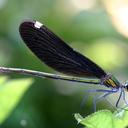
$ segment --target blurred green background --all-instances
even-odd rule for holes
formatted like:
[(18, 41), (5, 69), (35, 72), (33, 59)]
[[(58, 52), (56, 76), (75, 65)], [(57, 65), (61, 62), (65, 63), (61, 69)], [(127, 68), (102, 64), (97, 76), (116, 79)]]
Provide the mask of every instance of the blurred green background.
[[(109, 1), (105, 0), (20, 0), (22, 1), (14, 0), (0, 0), (0, 66), (25, 68), (47, 72), (57, 73), (45, 65), (33, 55), (20, 38), (18, 28), (21, 22), (27, 19), (32, 19), (37, 20), (44, 24), (71, 46), (90, 58), (104, 69), (109, 72), (113, 73), (122, 83), (128, 78), (128, 62), (127, 58), (128, 50), (128, 39), (127, 41), (128, 33), (128, 2), (125, 0), (118, 0), (120, 1), (113, 0)], [(0, 75), (0, 124), (1, 128), (67, 128), (79, 127), (73, 116), (74, 113), (80, 113), (85, 116), (88, 114), (92, 113), (92, 98), (91, 95), (86, 105), (81, 108), (81, 103), (84, 96), (86, 96), (85, 90), (95, 88), (99, 88), (95, 86), (61, 81), (57, 81), (49, 79), (34, 78), (30, 78), (30, 76), (26, 76), (13, 74), (8, 76)], [(98, 109), (103, 109), (107, 108), (111, 109), (111, 107), (104, 101), (98, 104)], [(116, 97), (110, 97), (113, 105), (117, 96), (118, 95), (113, 95)]]

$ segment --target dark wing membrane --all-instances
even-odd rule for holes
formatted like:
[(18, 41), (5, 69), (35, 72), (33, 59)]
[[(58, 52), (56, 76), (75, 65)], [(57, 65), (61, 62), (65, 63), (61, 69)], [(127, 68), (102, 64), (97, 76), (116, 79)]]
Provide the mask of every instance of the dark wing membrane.
[(19, 30), (22, 38), (26, 44), (37, 57), (44, 62), (44, 63), (57, 71), (74, 76), (96, 77), (99, 78), (103, 77), (107, 74), (101, 68), (86, 57), (82, 55), (74, 50), (69, 46), (62, 40), (48, 29), (48, 28), (36, 21), (24, 21), (20, 26)]

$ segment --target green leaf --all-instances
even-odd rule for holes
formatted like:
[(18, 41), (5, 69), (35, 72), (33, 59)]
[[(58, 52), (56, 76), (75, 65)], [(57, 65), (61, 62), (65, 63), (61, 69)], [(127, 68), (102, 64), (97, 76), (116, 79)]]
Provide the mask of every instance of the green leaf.
[(32, 83), (33, 81), (34, 80), (29, 78), (25, 79), (17, 79), (9, 80), (7, 77), (3, 76), (5, 77), (0, 77), (0, 124), (9, 116), (12, 111), (16, 106), (26, 91)]
[(5, 81), (9, 78), (6, 76), (0, 76), (0, 85), (1, 85), (5, 82), (7, 82)]
[(113, 126), (116, 128), (127, 128), (128, 126), (128, 109), (124, 110), (119, 110), (115, 112), (114, 111), (113, 118), (114, 116), (113, 120), (114, 124)]
[(126, 128), (127, 125), (128, 127), (128, 111), (124, 110), (120, 109), (122, 110), (119, 110), (113, 113), (112, 112), (108, 110), (104, 110), (98, 111), (84, 118), (79, 114), (75, 114), (75, 117), (78, 122), (79, 123), (83, 125), (87, 128)]
[(78, 113), (74, 115), (76, 120), (77, 120), (79, 124), (84, 118)]

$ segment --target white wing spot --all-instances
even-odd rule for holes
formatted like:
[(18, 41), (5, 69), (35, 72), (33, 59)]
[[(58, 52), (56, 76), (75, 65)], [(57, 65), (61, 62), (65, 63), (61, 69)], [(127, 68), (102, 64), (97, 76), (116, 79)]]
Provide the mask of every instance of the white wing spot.
[(39, 29), (42, 25), (43, 27), (43, 24), (37, 21), (36, 21), (34, 25), (34, 27), (38, 28)]

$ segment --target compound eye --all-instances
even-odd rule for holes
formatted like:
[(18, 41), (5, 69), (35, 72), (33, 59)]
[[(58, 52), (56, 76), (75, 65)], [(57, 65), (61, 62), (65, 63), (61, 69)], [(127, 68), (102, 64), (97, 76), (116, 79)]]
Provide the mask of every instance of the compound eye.
[(128, 90), (128, 80), (125, 84), (124, 88), (125, 88), (127, 92)]
[(128, 92), (128, 86), (127, 84), (126, 89)]

